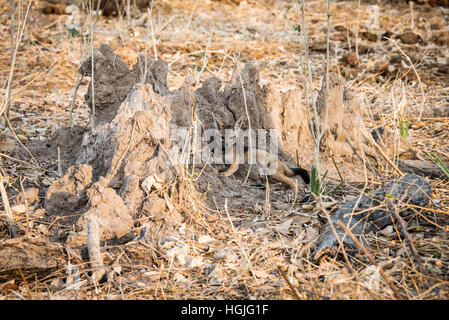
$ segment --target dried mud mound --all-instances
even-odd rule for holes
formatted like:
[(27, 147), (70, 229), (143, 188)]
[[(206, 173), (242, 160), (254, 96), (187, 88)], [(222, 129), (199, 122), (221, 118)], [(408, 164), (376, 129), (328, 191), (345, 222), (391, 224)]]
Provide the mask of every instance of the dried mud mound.
[[(63, 167), (68, 169), (63, 177), (51, 185), (46, 194), (46, 210), (53, 215), (81, 215), (72, 231), (64, 236), (71, 245), (80, 246), (87, 242), (86, 218), (91, 215), (96, 216), (100, 224), (101, 241), (128, 237), (137, 220), (146, 227), (147, 233), (156, 241), (165, 234), (172, 232), (188, 217), (187, 213), (192, 209), (192, 197), (198, 201), (200, 194), (206, 193), (206, 205), (210, 208), (223, 205), (227, 198), (229, 208), (242, 208), (264, 200), (266, 196), (265, 191), (249, 186), (255, 183), (266, 184), (266, 179), (252, 166), (247, 185), (242, 185), (250, 167), (243, 164), (233, 177), (225, 177), (219, 174), (226, 165), (201, 163), (194, 165), (183, 166), (177, 161), (184, 144), (179, 144), (178, 133), (210, 129), (223, 130), (233, 128), (238, 120), (243, 120), (243, 129), (277, 129), (279, 133), (279, 157), (291, 167), (301, 166), (309, 169), (313, 160), (313, 141), (309, 127), (306, 108), (299, 88), (282, 95), (274, 86), (260, 86), (257, 67), (252, 63), (236, 64), (231, 83), (222, 83), (218, 78), (208, 78), (197, 91), (187, 84), (175, 92), (167, 90), (167, 69), (164, 62), (141, 58), (131, 71), (108, 45), (103, 45), (79, 68), (82, 75), (93, 76), (95, 99), (92, 95), (91, 84), (85, 99), (96, 115), (95, 128), (84, 131), (78, 128), (61, 128), (51, 141), (44, 142), (47, 147), (45, 157), (57, 158), (49, 153), (61, 146)], [(324, 169), (329, 169), (329, 175), (336, 174), (335, 165), (326, 158), (332, 156), (348, 180), (359, 177), (353, 166), (359, 166), (362, 139), (358, 140), (360, 128), (363, 124), (359, 112), (360, 107), (351, 93), (344, 90), (344, 80), (332, 74), (329, 119), (330, 130), (323, 138)], [(323, 115), (323, 89), (317, 99), (319, 118)], [(70, 149), (57, 140), (61, 137), (70, 138), (73, 143)], [(201, 150), (210, 140), (203, 139), (199, 147)]]
[(95, 52), (94, 56), (86, 59), (80, 67), (79, 72), (84, 76), (92, 77), (92, 72), (94, 73), (93, 80), (95, 84), (94, 88), (95, 94), (92, 94), (92, 85), (89, 85), (85, 99), (91, 110), (95, 109), (95, 124), (110, 122), (116, 114), (118, 108), (137, 82), (151, 84), (155, 92), (159, 94), (164, 95), (168, 93), (167, 82), (167, 71), (164, 61), (147, 59), (141, 55), (136, 63), (130, 71), (119, 55), (114, 54), (112, 48), (108, 45), (103, 44)]

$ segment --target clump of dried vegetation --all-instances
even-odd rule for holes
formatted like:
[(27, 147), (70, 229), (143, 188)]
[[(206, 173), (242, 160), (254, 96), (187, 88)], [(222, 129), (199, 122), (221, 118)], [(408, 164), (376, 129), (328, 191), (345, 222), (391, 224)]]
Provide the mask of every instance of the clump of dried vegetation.
[[(0, 272), (0, 299), (436, 299), (447, 299), (449, 295), (449, 179), (447, 168), (449, 161), (449, 49), (448, 8), (423, 5), (410, 5), (405, 1), (382, 1), (376, 7), (357, 0), (330, 4), (332, 27), (327, 27), (328, 9), (324, 1), (306, 3), (304, 24), (298, 17), (301, 8), (293, 1), (248, 0), (244, 1), (159, 1), (149, 3), (149, 10), (126, 9), (116, 18), (97, 16), (86, 5), (78, 12), (49, 10), (47, 1), (3, 1), (0, 5), (0, 43), (2, 134), (0, 142), (2, 207), (0, 213), (0, 254), (11, 254), (11, 237), (19, 244), (13, 253), (20, 255), (44, 247), (53, 260), (42, 261), (42, 267), (26, 271)], [(123, 242), (101, 247), (102, 263), (94, 265), (88, 253), (49, 240), (57, 233), (71, 231), (78, 216), (48, 216), (44, 206), (45, 191), (64, 174), (60, 158), (41, 159), (28, 148), (29, 143), (47, 139), (60, 127), (71, 125), (85, 128), (92, 124), (90, 110), (83, 98), (89, 83), (77, 75), (79, 67), (92, 50), (107, 41), (130, 67), (136, 63), (139, 53), (168, 62), (168, 88), (173, 91), (186, 83), (194, 90), (210, 75), (229, 82), (236, 61), (256, 61), (262, 84), (274, 83), (281, 92), (300, 87), (316, 95), (326, 67), (345, 78), (347, 84), (364, 102), (363, 116), (366, 127), (391, 129), (393, 133), (377, 143), (379, 153), (376, 165), (365, 161), (363, 180), (349, 182), (342, 176), (324, 178), (319, 188), (312, 186), (320, 195), (302, 203), (292, 201), (293, 196), (286, 191), (267, 188), (265, 200), (238, 208), (218, 205), (212, 208), (195, 184), (201, 171), (182, 167), (177, 177), (159, 185), (155, 191), (165, 209), (182, 213), (182, 223), (173, 222), (177, 233), (159, 237), (157, 243), (145, 241), (145, 214), (137, 217), (131, 235)], [(430, 178), (433, 193), (427, 208), (407, 205), (408, 214), (382, 230), (365, 235), (357, 253), (350, 256), (340, 247), (337, 254), (313, 262), (312, 255), (319, 238), (319, 230), (340, 205), (363, 194), (370, 194), (386, 180), (397, 177), (399, 162), (410, 154), (402, 150), (413, 152), (414, 159), (433, 160), (443, 172)], [(308, 56), (304, 57), (303, 31), (307, 25)], [(100, 278), (92, 267), (105, 269)]]

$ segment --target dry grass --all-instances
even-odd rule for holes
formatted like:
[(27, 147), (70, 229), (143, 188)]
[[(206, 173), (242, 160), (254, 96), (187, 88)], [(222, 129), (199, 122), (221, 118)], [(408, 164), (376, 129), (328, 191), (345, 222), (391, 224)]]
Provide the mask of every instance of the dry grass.
[[(153, 265), (133, 265), (127, 254), (126, 245), (117, 247), (116, 272), (111, 281), (98, 285), (92, 283), (88, 266), (79, 256), (73, 256), (71, 263), (79, 268), (81, 284), (78, 290), (67, 289), (64, 282), (67, 276), (65, 268), (40, 278), (17, 279), (18, 291), (3, 292), (0, 298), (65, 299), (382, 299), (394, 299), (393, 293), (380, 274), (379, 265), (405, 299), (449, 299), (449, 178), (432, 180), (434, 204), (427, 208), (411, 208), (412, 214), (406, 218), (414, 245), (423, 262), (425, 274), (421, 274), (403, 239), (398, 225), (391, 232), (367, 235), (369, 250), (377, 264), (377, 268), (362, 254), (349, 258), (355, 274), (350, 273), (344, 261), (327, 258), (318, 265), (309, 260), (318, 231), (323, 221), (319, 209), (314, 202), (304, 206), (297, 205), (291, 213), (279, 208), (243, 208), (226, 213), (224, 208), (205, 209), (200, 196), (195, 193), (191, 177), (186, 173), (179, 183), (180, 192), (174, 204), (188, 207), (191, 214), (187, 220), (182, 238), (164, 242), (152, 249)], [(289, 28), (276, 1), (242, 1), (240, 6), (228, 1), (170, 1), (156, 2), (153, 14), (153, 23), (158, 57), (169, 64), (168, 80), (170, 89), (180, 88), (186, 76), (202, 69), (204, 60), (202, 55), (207, 47), (207, 61), (197, 84), (212, 75), (228, 81), (236, 59), (257, 61), (263, 83), (275, 83), (283, 92), (302, 84), (297, 36)], [(81, 37), (70, 38), (64, 24), (68, 16), (44, 15), (38, 11), (42, 1), (35, 3), (18, 53), (12, 89), (12, 104), (10, 119), (19, 139), (24, 142), (49, 137), (56, 127), (68, 125), (70, 106), (82, 54), (88, 51)], [(349, 85), (363, 98), (367, 108), (366, 123), (369, 128), (380, 124), (390, 127), (398, 126), (393, 120), (393, 108), (402, 98), (402, 84), (406, 94), (405, 109), (421, 108), (425, 93), (424, 108), (448, 105), (449, 75), (437, 71), (439, 59), (449, 59), (448, 46), (432, 46), (419, 52), (420, 56), (414, 65), (423, 87), (415, 80), (400, 82), (408, 78), (379, 76), (374, 64), (386, 55), (400, 54), (393, 42), (371, 43), (361, 40), (360, 44), (371, 45), (368, 54), (361, 54), (361, 65), (359, 70), (342, 65), (335, 54), (331, 55), (331, 67), (346, 76)], [(134, 26), (132, 34), (125, 20), (100, 18), (96, 27), (94, 47), (104, 42), (109, 42), (130, 66), (147, 47), (150, 58), (154, 56), (152, 42), (148, 47), (147, 28), (142, 24)], [(449, 164), (449, 117), (424, 117), (419, 120), (412, 116), (408, 139), (421, 152), (437, 152)], [(29, 160), (2, 156), (2, 172), (8, 180), (8, 193), (11, 199), (22, 190), (20, 185), (46, 188), (57, 176)], [(0, 83), (6, 83), (9, 71), (9, 4), (4, 0), (0, 5)], [(307, 21), (312, 43), (325, 39), (326, 23), (326, 4), (322, 1), (312, 1), (307, 6)], [(44, 238), (59, 221), (44, 222), (35, 210), (33, 214), (15, 215), (20, 234)], [(398, 11), (384, 0), (380, 20), (380, 27), (399, 34), (410, 22), (408, 5)], [(332, 4), (332, 24), (355, 30), (358, 22), (354, 13), (357, 1)], [(430, 13), (421, 12), (416, 5), (414, 9), (415, 27), (426, 24), (442, 23), (448, 19), (443, 9), (432, 8)], [(89, 116), (89, 110), (82, 97), (87, 90), (87, 82), (83, 82), (75, 103), (74, 124), (86, 126)], [(324, 70), (325, 53), (311, 52), (311, 60), (314, 82), (317, 89)], [(331, 199), (342, 203), (350, 196), (357, 196), (361, 190), (358, 185), (347, 185)], [(379, 182), (392, 174), (391, 170), (386, 163), (369, 179)], [(3, 210), (0, 214), (0, 238), (6, 238), (6, 217)], [(289, 18), (296, 22), (294, 3), (290, 3)], [(360, 23), (366, 20), (366, 5), (362, 2)], [(17, 143), (12, 135), (8, 132), (3, 143)], [(356, 40), (348, 36), (353, 51)], [(2, 85), (0, 95), (6, 94), (6, 87)], [(290, 221), (292, 212), (298, 217)]]

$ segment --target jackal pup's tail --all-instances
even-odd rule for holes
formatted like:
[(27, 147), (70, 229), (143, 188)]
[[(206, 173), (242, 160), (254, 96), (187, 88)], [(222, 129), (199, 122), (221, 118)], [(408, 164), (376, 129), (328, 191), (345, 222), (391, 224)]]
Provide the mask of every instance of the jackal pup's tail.
[(301, 176), (301, 177), (306, 184), (309, 184), (310, 182), (310, 176), (307, 170), (302, 168), (287, 168), (287, 170), (285, 170), (285, 174), (288, 176), (294, 176), (298, 175)]

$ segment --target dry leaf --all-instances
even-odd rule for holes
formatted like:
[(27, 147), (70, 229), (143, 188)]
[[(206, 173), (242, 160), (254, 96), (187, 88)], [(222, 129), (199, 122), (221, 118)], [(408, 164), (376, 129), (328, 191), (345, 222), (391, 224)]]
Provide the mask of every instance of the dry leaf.
[(206, 244), (211, 243), (217, 241), (217, 240), (213, 238), (208, 235), (203, 235), (205, 236), (201, 236), (198, 238), (198, 242), (202, 244)]
[(11, 210), (13, 214), (21, 214), (25, 213), (27, 209), (25, 205), (24, 204), (21, 204), (11, 207)]
[(188, 260), (187, 267), (191, 269), (196, 267), (200, 267), (204, 265), (204, 262), (202, 257), (189, 257), (191, 256), (187, 257), (187, 262)]
[(166, 202), (167, 206), (168, 207), (170, 212), (173, 212), (174, 208), (173, 204), (172, 203), (167, 194), (168, 193), (164, 193), (164, 198)]
[(282, 233), (287, 234), (289, 233), (289, 229), (293, 220), (294, 219), (290, 219), (286, 221), (277, 226), (274, 227), (274, 229)]
[(314, 208), (314, 206), (310, 204), (305, 204), (300, 207), (304, 210), (313, 210)]
[(311, 217), (302, 215), (295, 213), (294, 213), (287, 215), (286, 218), (290, 218), (292, 219), (292, 223), (303, 225), (311, 221), (312, 219)]
[(175, 273), (173, 277), (173, 279), (177, 282), (185, 284), (189, 284), (190, 282), (186, 277), (179, 273)]
[(162, 187), (164, 182), (165, 181), (157, 176), (158, 175), (152, 174), (145, 178), (141, 185), (143, 190), (148, 194), (150, 194), (152, 189), (153, 188), (157, 190), (160, 190)]
[(261, 279), (265, 279), (269, 278), (269, 274), (266, 272), (262, 270), (252, 270), (252, 273), (256, 278)]
[(12, 291), (18, 291), (19, 288), (18, 287), (15, 283), (15, 279), (13, 279), (9, 281), (2, 285), (1, 290), (5, 295), (10, 293)]

